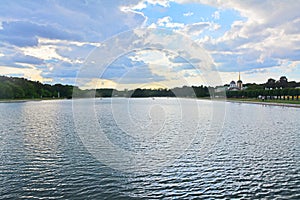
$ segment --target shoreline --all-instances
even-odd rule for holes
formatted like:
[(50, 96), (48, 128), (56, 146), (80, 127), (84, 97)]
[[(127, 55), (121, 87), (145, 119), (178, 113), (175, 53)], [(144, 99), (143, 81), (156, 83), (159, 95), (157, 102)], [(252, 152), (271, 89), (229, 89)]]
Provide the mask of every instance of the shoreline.
[(0, 99), (0, 103), (18, 103), (33, 102), (38, 102), (48, 100), (65, 100), (62, 98), (59, 99), (57, 98), (53, 99)]
[(268, 102), (263, 102), (253, 101), (249, 101), (245, 100), (245, 101), (238, 100), (226, 99), (226, 102), (235, 103), (239, 103), (252, 104), (261, 105), (270, 106), (274, 106), (289, 107), (300, 108), (300, 104), (296, 104), (284, 103)]
[(31, 99), (33, 100), (29, 99), (25, 99), (23, 100), (0, 100), (0, 103), (22, 103), (32, 101), (43, 101), (41, 100), (37, 100)]
[[(228, 99), (224, 99), (225, 102), (233, 103), (246, 104), (251, 104), (269, 106), (276, 106), (287, 107), (300, 108), (300, 104), (283, 103), (271, 102), (266, 102), (242, 100)], [(0, 103), (18, 103), (33, 102), (37, 102), (51, 100), (49, 101), (56, 100), (72, 100), (70, 99), (66, 99), (62, 98), (58, 99), (59, 98), (52, 99), (53, 98), (49, 99), (0, 99)], [(220, 101), (216, 99), (204, 98), (194, 98), (192, 99), (201, 100), (215, 100)], [(113, 97), (107, 97), (108, 98), (115, 98)], [(146, 97), (149, 98), (154, 98), (152, 97)], [(156, 98), (161, 98), (159, 97), (153, 97)], [(105, 97), (103, 97), (103, 98), (107, 98)], [(172, 98), (171, 96), (170, 98)]]

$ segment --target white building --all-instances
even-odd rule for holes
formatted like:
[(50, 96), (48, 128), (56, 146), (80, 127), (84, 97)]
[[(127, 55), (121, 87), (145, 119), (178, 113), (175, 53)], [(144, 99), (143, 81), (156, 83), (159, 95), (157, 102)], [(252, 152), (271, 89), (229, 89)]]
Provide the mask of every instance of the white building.
[(243, 83), (240, 77), (240, 72), (239, 75), (237, 83), (233, 80), (230, 82), (228, 89), (229, 90), (236, 91), (245, 89), (243, 87)]

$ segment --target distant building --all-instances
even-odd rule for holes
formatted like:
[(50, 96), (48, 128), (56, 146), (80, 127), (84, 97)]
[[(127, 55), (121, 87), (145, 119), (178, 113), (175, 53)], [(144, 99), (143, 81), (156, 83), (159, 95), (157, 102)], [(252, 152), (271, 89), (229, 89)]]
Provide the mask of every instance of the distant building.
[(239, 73), (239, 80), (237, 82), (237, 86), (239, 89), (240, 90), (244, 89), (243, 88), (243, 82), (241, 81), (240, 72)]
[(228, 90), (234, 91), (243, 90), (243, 83), (240, 76), (240, 71), (239, 74), (238, 81), (236, 82), (233, 80), (231, 81), (229, 85)]
[(229, 88), (229, 89), (236, 88), (237, 88), (236, 82), (232, 80), (230, 83)]

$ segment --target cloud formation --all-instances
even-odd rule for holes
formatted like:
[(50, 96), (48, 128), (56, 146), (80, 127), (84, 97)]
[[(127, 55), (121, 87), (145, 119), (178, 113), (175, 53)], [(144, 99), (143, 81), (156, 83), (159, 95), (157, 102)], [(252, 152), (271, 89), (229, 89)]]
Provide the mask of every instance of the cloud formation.
[[(33, 1), (19, 1), (15, 2), (9, 1), (2, 1), (0, 12), (1, 19), (0, 38), (0, 48), (3, 55), (0, 59), (0, 65), (9, 67), (24, 68), (29, 67), (24, 64), (29, 64), (47, 78), (70, 77), (76, 78), (76, 72), (83, 61), (93, 48), (97, 47), (99, 43), (115, 34), (138, 27), (144, 22), (145, 18), (142, 14), (131, 12), (123, 12), (120, 7), (134, 4), (138, 1), (116, 1), (112, 2), (108, 1), (76, 1), (72, 2), (66, 1), (46, 1), (41, 3)], [(17, 74), (13, 71), (8, 73), (7, 70), (0, 70), (1, 74)]]
[[(245, 79), (251, 81), (257, 76), (257, 81), (263, 81), (271, 75), (286, 75), (300, 80), (300, 13), (300, 3), (293, 0), (282, 1), (278, 0), (267, 0), (262, 2), (257, 0), (241, 1), (237, 0), (227, 1), (193, 0), (158, 0), (74, 1), (58, 1), (52, 0), (41, 3), (33, 0), (27, 0), (13, 1), (5, 0), (1, 2), (0, 17), (0, 74), (24, 76), (31, 79), (48, 82), (74, 83), (77, 74), (87, 58), (95, 48), (99, 47), (114, 36), (133, 29), (144, 27), (163, 28), (191, 39), (210, 53), (213, 63), (219, 70), (224, 82), (228, 82), (233, 73), (241, 71)], [(188, 79), (197, 81), (200, 77), (199, 73), (195, 72), (189, 64), (184, 62), (186, 58), (196, 62), (198, 58), (191, 58), (189, 54), (181, 57), (164, 52), (148, 51), (130, 52), (122, 58), (116, 59), (114, 63), (110, 63), (112, 66), (101, 78), (112, 85), (116, 85), (114, 81), (122, 80), (124, 84), (132, 84), (144, 82), (166, 82), (176, 79), (178, 74), (183, 75)], [(141, 37), (137, 34), (131, 36), (121, 44), (114, 46), (113, 51), (119, 52), (118, 48), (134, 46), (130, 42), (135, 41), (133, 37)], [(168, 35), (161, 34), (165, 41), (179, 42), (177, 38), (173, 38)], [(154, 39), (145, 37), (142, 43), (146, 44)], [(132, 72), (125, 80), (124, 75), (129, 68)], [(101, 77), (95, 77), (90, 83)]]
[[(206, 48), (213, 52), (213, 56), (220, 65), (220, 69), (226, 71), (245, 71), (253, 69), (260, 69), (268, 67), (277, 67), (284, 61), (288, 60), (293, 62), (299, 60), (300, 26), (300, 14), (299, 16), (300, 3), (293, 1), (287, 1), (269, 0), (262, 2), (254, 0), (248, 1), (240, 1), (236, 0), (230, 1), (186, 0), (179, 0), (176, 2), (185, 3), (201, 3), (213, 6), (219, 9), (233, 9), (239, 12), (244, 18), (244, 20), (236, 20), (225, 34), (220, 37), (216, 38), (209, 37), (206, 41), (203, 41)], [(222, 13), (219, 13), (216, 17), (222, 20)], [(216, 18), (215, 12), (213, 17)]]

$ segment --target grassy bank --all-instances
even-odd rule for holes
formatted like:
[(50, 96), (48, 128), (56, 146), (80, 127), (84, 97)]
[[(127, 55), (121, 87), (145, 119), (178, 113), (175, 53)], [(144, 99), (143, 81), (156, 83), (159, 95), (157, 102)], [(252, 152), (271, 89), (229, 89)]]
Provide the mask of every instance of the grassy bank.
[(16, 103), (21, 102), (36, 101), (51, 100), (61, 100), (66, 98), (29, 98), (31, 99), (27, 98), (23, 98), (25, 99), (0, 99), (0, 103)]
[(232, 101), (242, 101), (251, 102), (272, 103), (288, 104), (300, 104), (300, 101), (294, 100), (283, 100), (277, 99), (279, 100), (275, 99), (270, 100), (268, 99), (269, 100), (264, 100), (264, 101), (260, 99), (246, 98), (227, 98), (227, 100)]

